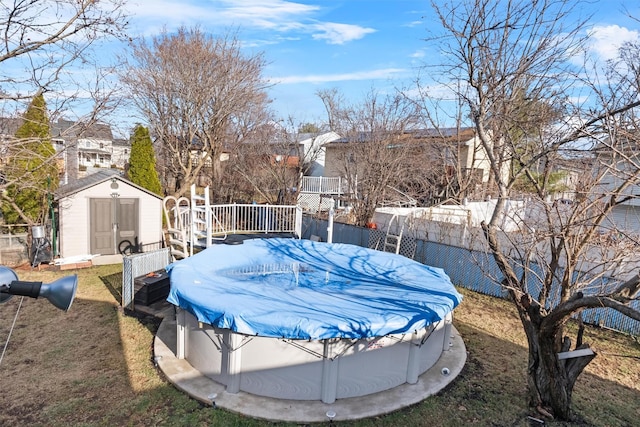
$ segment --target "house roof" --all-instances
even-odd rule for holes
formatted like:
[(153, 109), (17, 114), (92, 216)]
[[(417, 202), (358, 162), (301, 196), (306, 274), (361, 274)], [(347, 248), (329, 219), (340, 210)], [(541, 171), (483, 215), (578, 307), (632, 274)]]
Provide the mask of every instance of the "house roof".
[(130, 147), (131, 145), (130, 141), (129, 139), (119, 138), (115, 138), (117, 139), (113, 139), (112, 143), (114, 147), (115, 146)]
[(410, 130), (403, 132), (406, 134), (418, 138), (444, 138), (449, 139), (458, 138), (462, 141), (467, 141), (475, 136), (475, 129), (472, 127), (451, 127), (449, 128), (437, 128), (422, 129)]
[(110, 124), (100, 123), (93, 123), (89, 124), (81, 122), (76, 122), (59, 118), (58, 121), (50, 124), (52, 137), (71, 137), (89, 139), (113, 140), (113, 136)]
[(299, 144), (305, 144), (309, 143), (311, 145), (323, 145), (336, 140), (340, 138), (340, 135), (335, 132), (331, 131), (330, 132), (314, 133), (303, 133), (298, 135)]
[(99, 171), (86, 176), (74, 182), (59, 187), (55, 192), (55, 200), (58, 200), (67, 197), (94, 186), (110, 180), (114, 178), (135, 188), (159, 199), (162, 197), (120, 176), (120, 171), (112, 169), (103, 169)]
[(640, 153), (640, 138), (636, 135), (621, 135), (613, 139), (609, 135), (603, 137), (601, 142), (600, 142), (593, 147), (594, 152), (600, 155), (612, 155), (621, 152), (627, 155), (636, 156)]
[[(55, 122), (50, 122), (50, 132), (52, 138), (64, 138), (66, 137), (109, 140), (114, 140), (110, 124), (103, 123), (93, 123), (89, 125), (85, 123), (72, 121), (60, 118)], [(22, 117), (11, 118), (13, 117), (0, 117), (0, 135), (9, 135), (13, 136), (24, 121)], [(128, 141), (124, 140), (124, 144), (128, 145)]]
[(22, 124), (24, 119), (20, 118), (12, 118), (0, 117), (0, 135), (9, 135), (14, 136), (18, 129)]
[(354, 142), (365, 142), (369, 141), (374, 137), (378, 139), (385, 138), (394, 138), (405, 141), (412, 140), (416, 141), (428, 139), (434, 141), (457, 141), (461, 143), (465, 143), (475, 137), (475, 129), (471, 127), (463, 127), (461, 128), (443, 128), (415, 129), (398, 132), (389, 131), (384, 134), (381, 132), (370, 133), (372, 132), (360, 132), (354, 135), (347, 136), (336, 139), (330, 142), (331, 145), (344, 144)]

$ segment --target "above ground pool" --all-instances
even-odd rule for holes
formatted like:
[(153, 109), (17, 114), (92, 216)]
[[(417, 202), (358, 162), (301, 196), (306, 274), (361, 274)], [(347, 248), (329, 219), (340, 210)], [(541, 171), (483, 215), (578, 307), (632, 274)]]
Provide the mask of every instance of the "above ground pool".
[(168, 301), (178, 307), (177, 324), (177, 357), (184, 358), (203, 374), (225, 385), (228, 393), (240, 391), (282, 399), (334, 401), (343, 398), (361, 396), (389, 389), (404, 383), (415, 383), (420, 375), (435, 364), (443, 350), (448, 350), (452, 311), (462, 299), (443, 270), (424, 265), (402, 256), (345, 244), (333, 244), (293, 239), (253, 239), (238, 245), (217, 245), (168, 266), (171, 285)]

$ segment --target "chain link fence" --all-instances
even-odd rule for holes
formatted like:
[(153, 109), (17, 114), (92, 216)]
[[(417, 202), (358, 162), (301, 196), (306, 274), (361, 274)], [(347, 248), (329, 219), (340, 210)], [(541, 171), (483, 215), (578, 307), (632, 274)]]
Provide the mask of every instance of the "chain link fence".
[[(486, 252), (459, 247), (439, 242), (435, 242), (404, 235), (402, 239), (399, 253), (426, 265), (441, 268), (448, 274), (454, 284), (473, 291), (497, 297), (506, 298), (509, 294), (499, 285), (502, 275), (492, 256)], [(375, 249), (383, 249), (386, 231), (359, 227), (334, 222), (333, 243), (347, 243)], [(582, 315), (584, 322), (635, 335), (640, 335), (640, 322), (630, 318), (615, 310), (607, 308), (585, 309)], [(319, 236), (322, 241), (326, 241), (328, 221), (306, 215), (303, 218), (302, 238), (309, 239), (311, 235)], [(528, 284), (533, 296), (540, 284), (532, 280)], [(640, 311), (640, 301), (634, 301), (629, 306)], [(615, 283), (615, 279), (608, 279), (611, 285)], [(552, 294), (560, 294), (552, 290)]]
[(0, 225), (0, 264), (11, 267), (18, 266), (29, 261), (29, 236), (27, 231), (22, 231), (27, 229), (29, 225), (23, 224), (25, 225)]

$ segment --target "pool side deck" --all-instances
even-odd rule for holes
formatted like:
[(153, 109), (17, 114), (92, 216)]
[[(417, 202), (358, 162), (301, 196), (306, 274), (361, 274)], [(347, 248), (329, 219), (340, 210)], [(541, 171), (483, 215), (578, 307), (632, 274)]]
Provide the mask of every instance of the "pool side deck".
[[(386, 414), (417, 403), (437, 393), (454, 380), (461, 371), (466, 361), (466, 347), (457, 330), (452, 326), (451, 345), (449, 350), (443, 352), (441, 357), (432, 368), (420, 376), (417, 384), (404, 384), (389, 390), (361, 397), (340, 399), (331, 404), (326, 404), (320, 401), (303, 401), (268, 398), (243, 392), (235, 393), (227, 393), (224, 386), (203, 375), (195, 369), (185, 359), (176, 359), (176, 322), (172, 310), (165, 315), (158, 329), (154, 342), (154, 359), (158, 367), (175, 387), (201, 402), (250, 417), (276, 421), (307, 423), (329, 421), (327, 413), (335, 413), (334, 421), (361, 419)], [(448, 375), (443, 374), (443, 367), (448, 369)]]

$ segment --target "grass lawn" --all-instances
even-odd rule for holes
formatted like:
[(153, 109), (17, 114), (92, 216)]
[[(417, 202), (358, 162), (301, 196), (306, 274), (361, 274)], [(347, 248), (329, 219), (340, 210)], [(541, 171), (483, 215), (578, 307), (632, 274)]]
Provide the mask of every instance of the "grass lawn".
[[(152, 342), (158, 319), (123, 315), (111, 291), (102, 279), (121, 272), (120, 264), (66, 272), (15, 270), (21, 280), (49, 282), (67, 274), (78, 273), (79, 288), (73, 305), (68, 313), (58, 310), (45, 300), (24, 298), (5, 354), (0, 367), (0, 426), (261, 426), (288, 425), (256, 420), (199, 404), (174, 388), (155, 368), (152, 362)], [(540, 425), (527, 419), (525, 370), (527, 358), (524, 335), (515, 312), (507, 302), (461, 289), (465, 299), (455, 313), (454, 323), (464, 340), (468, 350), (467, 363), (460, 376), (444, 391), (416, 405), (387, 415), (359, 421), (332, 423), (337, 426), (523, 426)], [(584, 338), (600, 353), (579, 379), (574, 394), (574, 411), (580, 421), (569, 425), (592, 426), (640, 426), (640, 343), (632, 337), (596, 328), (588, 328)], [(4, 346), (21, 299), (16, 296), (0, 306), (0, 343)], [(554, 427), (566, 424), (546, 422)]]

